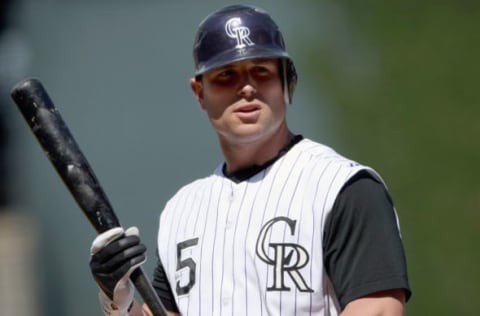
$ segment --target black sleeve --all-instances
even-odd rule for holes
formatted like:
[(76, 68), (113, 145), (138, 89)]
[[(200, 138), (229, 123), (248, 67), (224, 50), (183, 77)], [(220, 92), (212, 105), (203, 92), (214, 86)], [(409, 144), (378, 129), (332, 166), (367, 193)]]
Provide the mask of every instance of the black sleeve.
[(176, 304), (172, 290), (165, 273), (165, 271), (161, 262), (160, 259), (158, 259), (156, 268), (155, 268), (153, 280), (152, 284), (156, 292), (165, 308), (169, 311), (179, 313), (178, 307)]
[(407, 300), (411, 293), (409, 288), (404, 250), (392, 201), (385, 187), (365, 171), (356, 175), (347, 183), (339, 194), (325, 225), (324, 244), (324, 259), (326, 271), (331, 280), (342, 310), (352, 300), (376, 292), (399, 288), (405, 289)]

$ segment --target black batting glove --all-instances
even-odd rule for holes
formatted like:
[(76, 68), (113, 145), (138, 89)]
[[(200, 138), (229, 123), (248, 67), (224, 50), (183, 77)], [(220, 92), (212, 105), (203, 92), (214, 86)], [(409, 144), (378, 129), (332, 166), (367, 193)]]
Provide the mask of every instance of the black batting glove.
[(146, 247), (142, 244), (138, 235), (138, 230), (135, 226), (130, 228), (125, 231), (120, 227), (116, 227), (101, 234), (93, 241), (91, 249), (90, 268), (93, 276), (101, 291), (100, 299), (105, 309), (122, 310), (127, 309), (133, 301), (134, 289), (129, 277), (134, 270), (146, 261)]

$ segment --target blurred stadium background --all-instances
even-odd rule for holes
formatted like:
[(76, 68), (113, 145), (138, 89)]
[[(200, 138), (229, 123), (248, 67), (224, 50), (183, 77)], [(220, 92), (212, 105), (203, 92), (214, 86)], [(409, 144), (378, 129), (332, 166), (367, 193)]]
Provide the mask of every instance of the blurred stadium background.
[[(89, 246), (95, 234), (54, 171), (9, 98), (9, 91), (18, 80), (28, 77), (41, 78), (95, 170), (124, 226), (137, 225), (150, 251), (146, 271), (153, 271), (158, 214), (169, 196), (181, 185), (194, 178), (208, 174), (221, 159), (214, 134), (191, 94), (187, 82), (192, 72), (191, 47), (196, 26), (208, 12), (232, 1), (20, 0), (0, 0), (0, 303), (2, 315), (100, 315), (96, 289), (88, 268)], [(341, 153), (376, 168), (388, 183), (399, 213), (408, 261), (413, 296), (408, 306), (408, 315), (477, 315), (480, 308), (480, 250), (480, 185), (478, 180), (480, 155), (480, 100), (478, 91), (480, 70), (480, 3), (471, 0), (419, 1), (252, 1), (243, 3), (256, 4), (270, 11), (283, 30), (290, 53), (296, 61), (300, 80), (289, 115), (293, 130), (334, 147)]]

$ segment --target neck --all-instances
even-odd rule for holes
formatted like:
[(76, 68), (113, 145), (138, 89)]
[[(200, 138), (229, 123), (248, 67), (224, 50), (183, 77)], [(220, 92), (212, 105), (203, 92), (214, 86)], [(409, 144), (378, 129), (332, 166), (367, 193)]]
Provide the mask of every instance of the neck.
[(280, 130), (280, 132), (276, 133), (270, 137), (249, 142), (239, 143), (232, 143), (225, 140), (220, 137), (220, 144), (225, 159), (227, 171), (230, 172), (234, 172), (238, 170), (256, 165), (262, 165), (278, 155), (279, 151), (287, 145), (291, 141), (293, 134), (286, 128)]

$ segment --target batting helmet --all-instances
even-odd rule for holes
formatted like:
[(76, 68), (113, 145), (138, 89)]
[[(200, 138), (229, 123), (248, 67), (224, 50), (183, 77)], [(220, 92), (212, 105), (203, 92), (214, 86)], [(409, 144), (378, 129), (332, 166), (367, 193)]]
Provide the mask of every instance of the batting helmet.
[(207, 16), (200, 24), (194, 41), (193, 54), (196, 76), (236, 61), (255, 58), (280, 58), (284, 60), (282, 70), (286, 100), (290, 104), (297, 79), (297, 73), (292, 60), (287, 53), (283, 37), (277, 25), (267, 12), (257, 7), (242, 5), (231, 5), (218, 10)]

